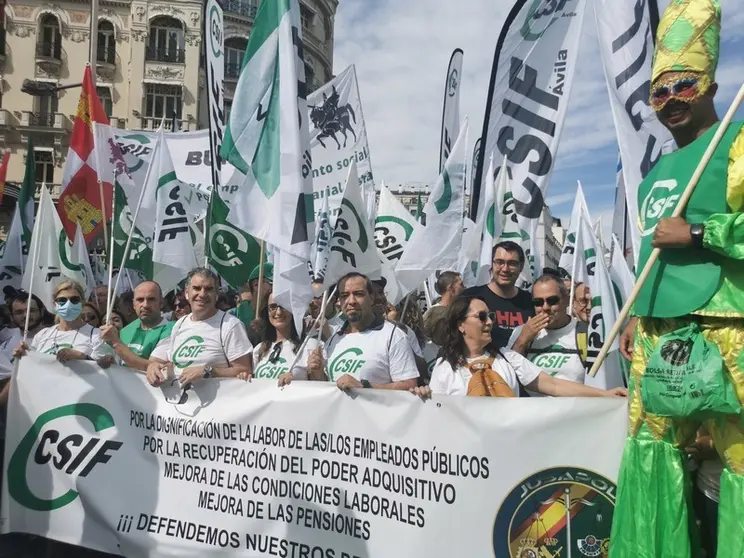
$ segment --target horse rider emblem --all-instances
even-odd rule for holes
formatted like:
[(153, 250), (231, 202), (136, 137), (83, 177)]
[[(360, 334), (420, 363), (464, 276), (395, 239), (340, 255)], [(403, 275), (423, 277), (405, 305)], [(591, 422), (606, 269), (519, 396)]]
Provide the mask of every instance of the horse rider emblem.
[(352, 124), (356, 124), (356, 118), (355, 113), (350, 103), (339, 106), (340, 97), (334, 85), (330, 96), (323, 94), (323, 103), (319, 106), (311, 105), (310, 118), (314, 126), (319, 132), (316, 138), (321, 145), (326, 149), (326, 145), (323, 141), (324, 138), (331, 138), (336, 142), (338, 150), (342, 148), (336, 135), (340, 132), (343, 136), (343, 149), (347, 146), (348, 137), (347, 132), (351, 133), (356, 144), (357, 137)]

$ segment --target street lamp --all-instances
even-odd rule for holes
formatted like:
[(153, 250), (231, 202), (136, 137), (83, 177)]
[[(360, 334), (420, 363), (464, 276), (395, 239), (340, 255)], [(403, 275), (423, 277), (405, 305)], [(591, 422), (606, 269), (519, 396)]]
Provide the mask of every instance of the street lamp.
[(49, 82), (24, 79), (21, 89), (22, 92), (33, 96), (49, 96), (61, 90), (76, 88), (82, 86), (82, 83), (77, 83), (66, 85), (59, 85)]

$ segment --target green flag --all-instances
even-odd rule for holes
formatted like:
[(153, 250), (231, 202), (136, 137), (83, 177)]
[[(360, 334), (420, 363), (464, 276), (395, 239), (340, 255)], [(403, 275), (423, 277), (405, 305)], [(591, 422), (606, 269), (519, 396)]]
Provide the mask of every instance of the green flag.
[[(125, 191), (116, 180), (114, 189), (115, 199), (113, 231), (114, 247), (113, 257), (116, 267), (124, 260), (124, 253), (129, 232), (133, 225), (133, 218)], [(148, 240), (137, 227), (134, 227), (129, 253), (124, 267), (139, 272), (145, 279), (154, 280), (152, 249)]]
[(233, 225), (228, 221), (229, 207), (220, 194), (219, 189), (214, 189), (210, 202), (210, 218), (208, 232), (209, 239), (208, 246), (209, 262), (216, 272), (233, 288), (239, 289), (245, 284), (250, 273), (258, 265), (261, 249), (253, 237)]
[(423, 214), (423, 208), (421, 194), (419, 191), (417, 199), (417, 208), (415, 217), (416, 221), (421, 222), (421, 221)]
[(33, 143), (29, 136), (27, 148), (27, 154), (25, 172), (23, 182), (19, 193), (18, 202), (20, 211), (22, 230), (23, 254), (28, 256), (30, 247), (31, 237), (34, 225), (35, 205), (34, 197), (36, 186), (36, 180), (35, 157)]

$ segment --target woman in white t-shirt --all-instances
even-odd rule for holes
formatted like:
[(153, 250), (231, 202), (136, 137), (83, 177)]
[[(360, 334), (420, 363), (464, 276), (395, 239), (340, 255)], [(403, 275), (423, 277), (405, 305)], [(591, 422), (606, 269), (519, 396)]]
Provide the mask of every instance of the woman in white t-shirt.
[(433, 394), (444, 395), (474, 395), (498, 397), (519, 397), (519, 382), (530, 390), (554, 396), (627, 396), (626, 389), (601, 390), (580, 384), (555, 378), (542, 371), (524, 357), (510, 350), (502, 350), (492, 344), (491, 330), (493, 326), (493, 316), (485, 302), (478, 298), (464, 297), (455, 300), (448, 309), (446, 338), (442, 350), (442, 356), (433, 369), (429, 386), (415, 388), (410, 391), (425, 398)]
[[(73, 360), (96, 360), (103, 366), (108, 366), (111, 352), (101, 340), (99, 330), (86, 323), (81, 316), (84, 298), (84, 291), (82, 286), (74, 280), (64, 280), (53, 290), (54, 312), (57, 316), (58, 320), (55, 325), (39, 331), (34, 337), (31, 343), (30, 350), (44, 354), (55, 355), (59, 362), (63, 363)], [(22, 357), (30, 349), (25, 343), (21, 343), (15, 353), (15, 357)]]
[(293, 380), (325, 380), (325, 378), (308, 378), (307, 360), (311, 352), (321, 346), (316, 338), (309, 338), (295, 364), (298, 350), (303, 346), (294, 323), (293, 315), (283, 307), (277, 304), (272, 293), (268, 299), (268, 304), (263, 306), (260, 313), (260, 318), (264, 321), (265, 325), (262, 342), (253, 353), (253, 379), (277, 379), (279, 386), (287, 385)]

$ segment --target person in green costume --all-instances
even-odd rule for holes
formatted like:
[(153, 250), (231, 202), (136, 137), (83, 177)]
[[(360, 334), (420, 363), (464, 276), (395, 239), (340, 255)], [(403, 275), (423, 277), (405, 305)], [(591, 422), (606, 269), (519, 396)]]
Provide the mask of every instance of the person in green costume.
[[(744, 136), (741, 121), (730, 125), (702, 176), (682, 218), (669, 218), (720, 124), (713, 104), (717, 88), (715, 76), (720, 38), (721, 9), (717, 0), (671, 0), (660, 22), (652, 78), (650, 102), (660, 120), (671, 132), (679, 149), (662, 157), (639, 187), (639, 225), (642, 238), (638, 268), (642, 270), (654, 247), (663, 251), (635, 302), (632, 317), (621, 338), (621, 352), (632, 361), (629, 387), (630, 425), (620, 473), (610, 546), (610, 558), (686, 558), (699, 555), (684, 448), (693, 444), (701, 420), (656, 416), (644, 408), (643, 389), (647, 363), (659, 348), (659, 338), (696, 322), (705, 339), (720, 349), (724, 372), (733, 385), (740, 406), (744, 398)], [(725, 466), (721, 477), (718, 558), (744, 558), (744, 422), (741, 414), (719, 414), (703, 421)]]
[(133, 304), (137, 319), (125, 327), (119, 332), (113, 324), (107, 324), (101, 327), (101, 336), (103, 340), (112, 346), (117, 356), (124, 365), (134, 369), (146, 371), (151, 354), (158, 345), (169, 343), (173, 323), (163, 317), (161, 311), (162, 293), (159, 285), (153, 281), (144, 281), (135, 288), (133, 295)]

